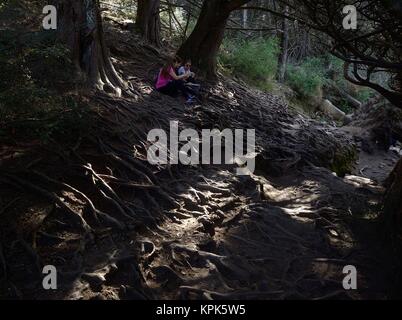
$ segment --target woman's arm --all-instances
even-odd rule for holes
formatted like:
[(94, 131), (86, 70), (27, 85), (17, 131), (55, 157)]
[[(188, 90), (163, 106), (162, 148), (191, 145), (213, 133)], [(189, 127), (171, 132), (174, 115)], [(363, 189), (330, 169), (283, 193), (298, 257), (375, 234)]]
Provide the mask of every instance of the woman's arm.
[(175, 80), (181, 80), (189, 78), (189, 74), (188, 72), (182, 75), (178, 76), (174, 70), (172, 68), (169, 73), (171, 77)]

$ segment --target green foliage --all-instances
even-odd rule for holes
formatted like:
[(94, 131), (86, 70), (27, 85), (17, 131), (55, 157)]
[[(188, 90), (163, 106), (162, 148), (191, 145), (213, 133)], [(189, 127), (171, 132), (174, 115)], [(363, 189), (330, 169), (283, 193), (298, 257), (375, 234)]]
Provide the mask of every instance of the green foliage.
[(325, 81), (325, 69), (324, 60), (320, 58), (312, 57), (314, 58), (308, 58), (302, 62), (299, 66), (288, 65), (287, 72), (287, 82), (297, 93), (303, 97), (310, 97), (319, 94)]
[(41, 105), (39, 107), (28, 110), (24, 108), (17, 113), (13, 113), (8, 111), (5, 116), (3, 107), (0, 108), (0, 141), (4, 140), (8, 141), (21, 139), (22, 140), (40, 140), (43, 144), (54, 140), (63, 141), (67, 144), (69, 140), (73, 143), (77, 140), (79, 136), (88, 130), (91, 119), (88, 106), (78, 101), (76, 97), (71, 97), (67, 96), (54, 99), (54, 104), (49, 102), (47, 106)]
[(325, 55), (325, 58), (329, 64), (330, 64), (334, 74), (335, 74), (334, 77), (344, 80), (343, 73), (343, 71), (344, 61), (330, 54), (326, 54), (328, 55)]
[(232, 73), (264, 89), (269, 88), (269, 84), (274, 78), (276, 74), (278, 65), (278, 60), (279, 48), (277, 38), (270, 38), (268, 39), (261, 39), (244, 41), (239, 44), (233, 41), (226, 41), (224, 44), (219, 57), (219, 61), (221, 65)]
[(360, 87), (356, 94), (354, 94), (354, 97), (360, 101), (364, 103), (365, 102), (366, 102), (370, 99), (375, 95), (375, 93), (372, 89), (364, 87)]
[(338, 176), (343, 177), (347, 174), (351, 173), (356, 162), (358, 158), (358, 154), (356, 149), (354, 148), (356, 147), (349, 147), (343, 150), (339, 150), (335, 155), (333, 159), (333, 161), (330, 167), (332, 171), (336, 173)]
[[(352, 96), (358, 100), (363, 103), (370, 99), (375, 93), (372, 89), (365, 87), (355, 86), (352, 88), (355, 90), (350, 90), (350, 88), (353, 85), (347, 81), (344, 77), (343, 72), (343, 68), (344, 62), (340, 59), (329, 54), (328, 58), (331, 65), (333, 79), (337, 85), (339, 87), (348, 92)], [(347, 102), (344, 103), (347, 104)]]
[[(42, 18), (41, 14), (43, 7), (49, 2), (45, 0), (6, 0), (0, 0), (0, 25), (12, 24), (15, 29), (22, 27), (22, 25), (26, 20), (30, 20), (35, 19), (38, 23)], [(39, 23), (36, 25), (39, 27)]]
[(73, 79), (73, 68), (69, 59), (69, 53), (67, 49), (54, 41), (53, 35), (49, 33), (28, 33), (24, 35), (18, 34), (10, 30), (0, 32), (0, 139), (23, 137), (27, 136), (31, 139), (39, 139), (46, 141), (50, 138), (59, 135), (71, 135), (86, 120), (86, 107), (78, 107), (74, 99), (61, 95), (59, 89), (68, 89)]
[(347, 114), (349, 114), (353, 112), (353, 110), (354, 110), (346, 100), (342, 99), (338, 105), (337, 106), (339, 109)]
[(324, 88), (329, 91), (325, 93), (330, 96), (332, 101), (336, 104), (337, 107), (346, 113), (352, 112), (353, 110), (348, 101), (334, 93), (331, 86), (325, 86), (328, 83), (332, 83), (352, 96), (363, 103), (373, 96), (374, 92), (370, 89), (365, 87), (359, 87), (352, 84), (345, 79), (343, 73), (343, 61), (331, 55), (328, 54), (317, 57), (306, 58), (299, 66), (292, 65), (288, 65), (287, 72), (287, 84), (298, 93), (299, 98), (306, 99), (316, 96), (320, 96)]

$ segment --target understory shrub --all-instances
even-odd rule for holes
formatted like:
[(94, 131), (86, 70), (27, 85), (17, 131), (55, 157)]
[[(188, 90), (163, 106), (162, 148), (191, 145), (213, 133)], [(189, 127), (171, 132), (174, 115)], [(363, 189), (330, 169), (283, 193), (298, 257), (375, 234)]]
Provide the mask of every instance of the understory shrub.
[(234, 41), (226, 41), (224, 44), (219, 57), (219, 61), (222, 66), (233, 74), (255, 85), (264, 89), (268, 87), (274, 78), (276, 74), (278, 66), (278, 59), (279, 49), (278, 40), (273, 37), (271, 38), (267, 38), (244, 41), (238, 43)]
[(291, 88), (295, 90), (300, 96), (305, 97), (311, 97), (319, 94), (325, 81), (325, 67), (323, 59), (315, 57), (306, 59), (298, 66), (292, 65), (288, 65), (286, 79)]
[(0, 139), (15, 139), (28, 136), (29, 139), (40, 139), (46, 141), (58, 135), (63, 136), (77, 131), (87, 118), (87, 108), (79, 107), (79, 103), (70, 96), (60, 93), (72, 86), (73, 74), (73, 67), (69, 58), (69, 53), (67, 49), (54, 41), (54, 34), (42, 32), (33, 32), (19, 35), (17, 31), (7, 29), (0, 31)]

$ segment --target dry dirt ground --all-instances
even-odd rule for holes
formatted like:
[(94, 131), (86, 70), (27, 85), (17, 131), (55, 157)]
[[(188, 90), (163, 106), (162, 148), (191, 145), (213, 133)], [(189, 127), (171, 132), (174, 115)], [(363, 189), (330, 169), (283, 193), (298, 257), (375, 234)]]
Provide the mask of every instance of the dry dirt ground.
[[(318, 123), (294, 111), (283, 101), (275, 96), (248, 88), (244, 84), (222, 77), (217, 84), (204, 84), (204, 103), (186, 107), (181, 100), (164, 97), (151, 89), (152, 78), (165, 58), (154, 49), (142, 44), (127, 33), (121, 31), (120, 35), (109, 40), (115, 63), (131, 84), (132, 96), (121, 98), (95, 93), (85, 98), (92, 107), (96, 121), (91, 135), (84, 137), (73, 148), (65, 149), (62, 144), (50, 147), (19, 145), (2, 146), (0, 184), (0, 298), (58, 299), (385, 299), (390, 297), (397, 277), (391, 250), (382, 240), (380, 226), (377, 220), (383, 191), (380, 182), (369, 178), (367, 169), (341, 178), (328, 169), (339, 154), (350, 157), (354, 150), (353, 139), (341, 130)], [(231, 166), (151, 166), (146, 160), (146, 133), (152, 128), (167, 128), (170, 120), (178, 120), (181, 128), (255, 128), (257, 137), (257, 172), (251, 176), (237, 176)], [(42, 289), (42, 266), (54, 264), (58, 270), (58, 290), (48, 291)], [(343, 267), (354, 264), (358, 272), (358, 290), (347, 291), (342, 288)], [(391, 150), (383, 161), (394, 161)], [(381, 169), (385, 175), (391, 166)]]

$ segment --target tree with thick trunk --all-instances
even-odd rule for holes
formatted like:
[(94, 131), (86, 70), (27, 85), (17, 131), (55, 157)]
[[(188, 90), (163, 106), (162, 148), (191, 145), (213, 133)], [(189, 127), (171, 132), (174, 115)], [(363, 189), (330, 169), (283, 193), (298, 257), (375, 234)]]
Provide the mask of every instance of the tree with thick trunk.
[(156, 46), (160, 46), (161, 42), (161, 36), (160, 38), (161, 29), (161, 25), (159, 12), (160, 8), (160, 0), (138, 0), (137, 15), (136, 21), (136, 25), (142, 36), (146, 41)]
[(251, 0), (204, 0), (200, 15), (193, 31), (188, 38), (179, 49), (178, 54), (181, 58), (185, 59), (190, 58), (195, 66), (199, 69), (200, 73), (211, 79), (216, 78), (217, 55), (224, 36), (225, 28), (229, 17), (232, 11), (240, 7)]
[(400, 159), (396, 166), (388, 178), (385, 184), (387, 188), (384, 204), (384, 214), (385, 222), (387, 226), (387, 230), (392, 231), (391, 234), (396, 235), (402, 241), (402, 159)]
[[(280, 51), (278, 67), (278, 79), (280, 83), (284, 82), (287, 65), (288, 58), (289, 36), (289, 24), (288, 19), (284, 18), (283, 17), (282, 22), (281, 38), (280, 45)], [(285, 6), (283, 11), (285, 15), (288, 15), (289, 11), (289, 7)]]
[(90, 88), (96, 88), (121, 95), (121, 89), (126, 87), (125, 83), (116, 71), (111, 61), (109, 52), (106, 46), (103, 31), (102, 20), (97, 0), (57, 0), (58, 16), (58, 38), (70, 49), (73, 62), (77, 72), (85, 77), (85, 81)]

